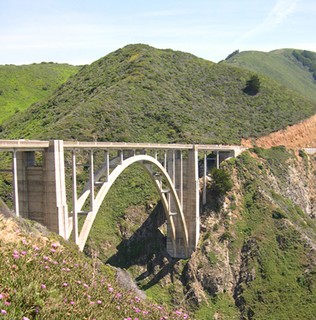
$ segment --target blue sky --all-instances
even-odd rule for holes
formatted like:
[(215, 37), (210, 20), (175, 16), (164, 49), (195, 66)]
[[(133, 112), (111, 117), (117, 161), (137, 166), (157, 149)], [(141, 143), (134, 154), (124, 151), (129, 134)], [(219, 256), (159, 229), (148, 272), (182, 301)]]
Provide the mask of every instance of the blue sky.
[(189, 52), (199, 57), (216, 62), (225, 59), (227, 55), (237, 49), (241, 51), (250, 50), (268, 51), (281, 48), (295, 48), (316, 51), (316, 0), (167, 0), (0, 0), (0, 64), (26, 64), (45, 61), (62, 62), (73, 64), (88, 64), (125, 45), (135, 43), (144, 43), (159, 48), (168, 48)]

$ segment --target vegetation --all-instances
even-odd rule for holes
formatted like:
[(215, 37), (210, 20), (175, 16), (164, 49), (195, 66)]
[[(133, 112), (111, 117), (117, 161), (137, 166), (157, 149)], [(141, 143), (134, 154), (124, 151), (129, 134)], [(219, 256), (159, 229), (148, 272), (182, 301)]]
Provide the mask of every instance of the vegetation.
[(19, 66), (11, 65), (0, 65), (0, 124), (17, 112), (24, 110), (32, 104), (51, 96), (56, 89), (79, 70), (79, 67), (73, 66), (67, 64), (41, 63), (42, 64), (23, 65)]
[(258, 75), (253, 75), (246, 83), (246, 87), (244, 88), (244, 92), (250, 95), (256, 95), (260, 90), (260, 81)]
[[(282, 147), (278, 147), (266, 150), (256, 148), (256, 153), (260, 158), (256, 160), (248, 153), (244, 153), (240, 158), (236, 159), (237, 174), (242, 185), (243, 202), (240, 210), (241, 218), (233, 228), (235, 235), (232, 252), (241, 252), (242, 261), (241, 266), (240, 282), (236, 287), (234, 297), (243, 317), (249, 319), (312, 319), (315, 308), (316, 287), (315, 266), (316, 256), (311, 254), (313, 245), (308, 245), (305, 239), (309, 239), (310, 243), (315, 243), (315, 232), (316, 224), (310, 217), (301, 211), (295, 203), (285, 195), (294, 194), (303, 190), (293, 184), (288, 191), (289, 167), (298, 166), (297, 161), (293, 154)], [(271, 177), (276, 178), (277, 186), (272, 186)]]
[(316, 102), (316, 90), (315, 71), (316, 53), (304, 50), (282, 49), (269, 52), (247, 51), (238, 53), (226, 59), (223, 63), (240, 67), (265, 76), (270, 78), (311, 100)]
[(316, 53), (304, 50), (303, 51), (295, 50), (293, 52), (293, 56), (306, 67), (308, 67), (309, 70), (313, 75), (314, 80), (316, 81)]
[(169, 50), (160, 50), (144, 45), (130, 45), (118, 50), (83, 68), (63, 85), (47, 100), (32, 106), (23, 113), (19, 113), (3, 124), (0, 138), (17, 138), (64, 139), (109, 141), (215, 143), (239, 143), (242, 137), (257, 137), (286, 127), (310, 116), (316, 112), (315, 105), (292, 91), (284, 88), (269, 78), (260, 76), (260, 94), (253, 96), (243, 93), (246, 81), (250, 79), (253, 73), (225, 64), (215, 64), (186, 53)]
[(115, 270), (103, 264), (96, 258), (92, 260), (86, 258), (72, 245), (66, 243), (58, 237), (41, 228), (45, 233), (41, 233), (36, 227), (25, 221), (17, 221), (4, 219), (0, 214), (0, 228), (1, 232), (0, 245), (0, 317), (4, 319), (109, 319), (156, 319), (189, 319), (189, 315), (183, 310), (169, 310), (164, 306), (141, 300), (136, 294), (121, 287), (115, 282)]

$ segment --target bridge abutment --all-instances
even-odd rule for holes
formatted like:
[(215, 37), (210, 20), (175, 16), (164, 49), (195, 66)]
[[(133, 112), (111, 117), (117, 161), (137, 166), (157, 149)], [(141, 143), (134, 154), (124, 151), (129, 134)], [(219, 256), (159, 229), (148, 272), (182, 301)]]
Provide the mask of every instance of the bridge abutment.
[(17, 166), (18, 195), (19, 209), (19, 216), (30, 219), (38, 222), (44, 225), (50, 230), (57, 233), (67, 239), (68, 215), (68, 210), (66, 200), (65, 178), (64, 159), (63, 141), (55, 140), (49, 142), (49, 147), (42, 152), (42, 164), (38, 166), (35, 162), (35, 151), (22, 151), (16, 152)]

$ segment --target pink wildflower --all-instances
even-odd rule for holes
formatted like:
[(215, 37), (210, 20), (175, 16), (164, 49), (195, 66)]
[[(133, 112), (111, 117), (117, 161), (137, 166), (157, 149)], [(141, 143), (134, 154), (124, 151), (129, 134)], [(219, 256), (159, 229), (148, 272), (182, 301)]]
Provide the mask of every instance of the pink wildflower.
[(45, 284), (41, 284), (41, 288), (44, 289), (46, 289), (46, 285)]
[(2, 315), (6, 315), (7, 313), (7, 311), (3, 309), (2, 308), (0, 312)]
[(97, 300), (97, 301), (98, 304), (102, 304), (102, 301), (101, 300)]
[(3, 299), (4, 297), (4, 295), (0, 294), (0, 299)]
[(113, 292), (114, 291), (113, 287), (109, 287), (108, 290), (109, 292)]
[(66, 287), (68, 286), (68, 283), (62, 283), (64, 284), (61, 286)]
[(28, 253), (25, 251), (21, 251), (22, 256), (23, 255), (26, 255)]
[(58, 243), (54, 243), (50, 246), (55, 249), (58, 248), (59, 244)]
[(29, 318), (24, 316), (22, 319), (23, 320), (31, 320)]
[(3, 303), (7, 306), (11, 305), (11, 302), (7, 301), (6, 301)]
[(75, 302), (74, 301), (70, 301), (70, 302), (71, 305), (75, 305)]

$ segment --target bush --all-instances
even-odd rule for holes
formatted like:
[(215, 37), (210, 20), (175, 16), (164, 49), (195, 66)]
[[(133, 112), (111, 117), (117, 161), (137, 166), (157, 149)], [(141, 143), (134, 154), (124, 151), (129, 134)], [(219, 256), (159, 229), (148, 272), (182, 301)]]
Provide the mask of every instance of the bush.
[(260, 81), (258, 76), (257, 75), (253, 75), (246, 83), (246, 86), (243, 91), (247, 94), (250, 95), (256, 95), (260, 90)]
[(230, 174), (229, 172), (223, 169), (213, 169), (211, 173), (212, 181), (211, 189), (215, 194), (216, 195), (220, 197), (224, 196), (232, 189), (233, 185)]

